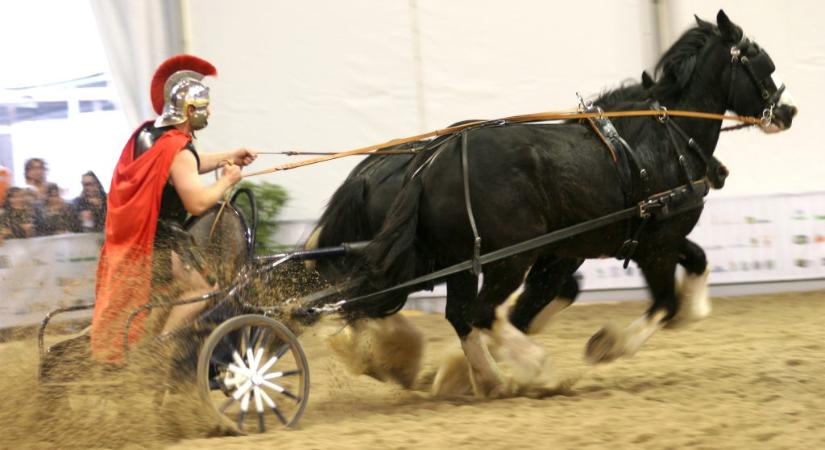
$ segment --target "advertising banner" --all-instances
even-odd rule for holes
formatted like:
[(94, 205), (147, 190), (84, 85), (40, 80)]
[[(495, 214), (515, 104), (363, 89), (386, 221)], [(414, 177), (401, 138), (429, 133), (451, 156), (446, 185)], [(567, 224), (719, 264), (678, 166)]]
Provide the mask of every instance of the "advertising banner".
[[(825, 279), (825, 192), (791, 195), (781, 194), (768, 196), (708, 198), (700, 221), (688, 237), (705, 250), (711, 271), (709, 284), (749, 283), (814, 279)], [(583, 289), (643, 288), (647, 285), (633, 262), (624, 270), (616, 259), (588, 260), (581, 268)]]

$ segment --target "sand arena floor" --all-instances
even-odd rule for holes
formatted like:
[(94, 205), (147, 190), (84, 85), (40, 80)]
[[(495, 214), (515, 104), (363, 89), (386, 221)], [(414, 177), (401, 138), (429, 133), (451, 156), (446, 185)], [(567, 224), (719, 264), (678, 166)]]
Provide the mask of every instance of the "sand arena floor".
[[(773, 449), (825, 449), (825, 292), (715, 299), (713, 316), (685, 329), (658, 332), (635, 357), (596, 367), (586, 365), (581, 357), (587, 338), (609, 320), (624, 325), (641, 315), (646, 304), (632, 302), (592, 305), (574, 305), (535, 339), (548, 350), (554, 366), (552, 378), (567, 387), (550, 396), (486, 400), (472, 398), (436, 399), (421, 391), (408, 391), (361, 376), (349, 375), (326, 347), (321, 336), (330, 329), (321, 326), (307, 331), (300, 337), (311, 363), (312, 385), (310, 404), (298, 429), (243, 437), (203, 437), (206, 429), (196, 403), (176, 402), (173, 420), (161, 419), (138, 401), (126, 410), (101, 416), (100, 412), (60, 414), (48, 424), (39, 419), (34, 402), (35, 347), (31, 340), (0, 345), (2, 407), (0, 411), (0, 448), (76, 448), (261, 449), (283, 448), (306, 449), (534, 448)], [(423, 373), (432, 372), (439, 361), (460, 348), (449, 324), (439, 315), (420, 314), (409, 316), (428, 338)]]

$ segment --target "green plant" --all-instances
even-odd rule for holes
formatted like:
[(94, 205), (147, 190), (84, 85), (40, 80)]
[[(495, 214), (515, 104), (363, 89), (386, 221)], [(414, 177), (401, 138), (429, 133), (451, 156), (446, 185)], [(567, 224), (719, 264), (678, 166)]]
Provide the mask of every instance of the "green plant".
[[(243, 181), (238, 184), (238, 188), (249, 188), (253, 193), (256, 200), (258, 216), (256, 239), (256, 254), (271, 253), (280, 250), (280, 246), (273, 240), (278, 225), (276, 219), (283, 206), (289, 199), (288, 194), (284, 188), (278, 185), (263, 181), (259, 182)], [(246, 217), (251, 219), (251, 213), (249, 205), (244, 196), (240, 196), (238, 200), (237, 205)]]

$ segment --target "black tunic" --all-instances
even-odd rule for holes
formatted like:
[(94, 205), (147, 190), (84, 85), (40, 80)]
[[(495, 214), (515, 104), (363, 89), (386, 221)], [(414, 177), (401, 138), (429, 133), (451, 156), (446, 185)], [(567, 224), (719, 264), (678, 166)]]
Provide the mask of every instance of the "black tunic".
[[(172, 270), (171, 255), (173, 251), (181, 254), (181, 246), (189, 244), (181, 237), (188, 214), (178, 193), (174, 186), (167, 180), (162, 193), (158, 222), (153, 249), (152, 274), (152, 282), (153, 288), (169, 285), (172, 281)], [(164, 133), (174, 128), (172, 126), (156, 128), (150, 123), (146, 129), (151, 133), (153, 143)], [(196, 159), (198, 170), (200, 169), (200, 161), (198, 153), (190, 141), (184, 149), (192, 152)]]

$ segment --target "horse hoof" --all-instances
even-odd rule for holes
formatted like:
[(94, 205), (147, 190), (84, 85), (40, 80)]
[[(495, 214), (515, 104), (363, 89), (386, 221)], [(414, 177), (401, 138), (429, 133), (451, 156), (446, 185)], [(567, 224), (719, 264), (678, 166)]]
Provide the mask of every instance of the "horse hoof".
[(618, 358), (622, 355), (623, 341), (621, 333), (615, 327), (605, 326), (591, 337), (586, 344), (585, 355), (585, 360), (591, 364), (599, 364), (611, 362)]
[(400, 315), (379, 319), (365, 319), (352, 323), (340, 332), (331, 336), (326, 340), (329, 346), (351, 373), (358, 375), (366, 375), (383, 382), (394, 381), (407, 390), (412, 388), (417, 377), (423, 352), (424, 343), (423, 336), (412, 324)]
[(702, 275), (686, 274), (677, 287), (677, 298), (680, 306), (676, 315), (665, 324), (665, 328), (672, 329), (682, 328), (707, 317), (711, 314), (712, 307), (712, 303), (709, 295), (707, 282), (709, 271), (707, 269)]
[(512, 389), (504, 382), (499, 383), (473, 384), (473, 391), (476, 397), (482, 399), (492, 399), (507, 398), (512, 396)]
[(471, 394), (470, 368), (464, 354), (460, 352), (452, 355), (442, 363), (438, 370), (432, 383), (431, 394), (435, 397), (453, 397)]
[(473, 393), (477, 398), (488, 399), (501, 398), (509, 396), (510, 390), (504, 378), (499, 373), (493, 374), (488, 378), (481, 377), (474, 371), (470, 368), (469, 373), (470, 381)]

